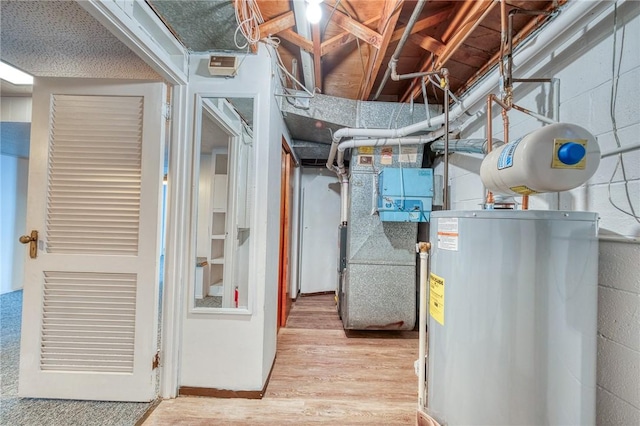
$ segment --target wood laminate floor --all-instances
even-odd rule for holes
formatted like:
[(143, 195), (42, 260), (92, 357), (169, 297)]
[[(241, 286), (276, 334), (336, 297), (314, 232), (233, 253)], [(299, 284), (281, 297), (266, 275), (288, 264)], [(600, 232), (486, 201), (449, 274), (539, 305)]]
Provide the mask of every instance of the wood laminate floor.
[(147, 419), (144, 425), (270, 425), (293, 424), (300, 425), (321, 423), (335, 425), (363, 424), (374, 425), (415, 425), (417, 402), (417, 378), (412, 365), (417, 358), (418, 342), (416, 332), (381, 331), (351, 332), (347, 336), (337, 315), (333, 295), (310, 296), (300, 297), (294, 304), (286, 327), (279, 330), (276, 361), (265, 397), (259, 400), (184, 397), (163, 401)]

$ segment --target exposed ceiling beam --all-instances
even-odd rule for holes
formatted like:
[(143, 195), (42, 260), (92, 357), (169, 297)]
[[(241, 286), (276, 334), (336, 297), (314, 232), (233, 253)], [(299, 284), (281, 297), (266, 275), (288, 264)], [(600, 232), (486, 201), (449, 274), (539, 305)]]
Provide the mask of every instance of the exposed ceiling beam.
[[(447, 19), (447, 18), (453, 9), (453, 5), (448, 5), (446, 6), (431, 12), (429, 16), (417, 21), (411, 31), (411, 35), (436, 25)], [(406, 26), (402, 27), (395, 31), (394, 31), (390, 41), (393, 42), (398, 41), (402, 38), (402, 34), (405, 32)]]
[[(499, 60), (501, 52), (498, 51), (487, 61), (485, 63), (470, 79), (457, 90), (457, 93), (462, 93), (470, 87), (496, 64)], [(517, 34), (513, 36), (512, 41), (514, 47), (528, 36), (543, 22), (550, 18), (547, 16), (539, 15), (529, 21)], [(543, 9), (545, 11), (552, 11), (556, 9), (556, 5), (552, 2)], [(558, 5), (561, 6), (565, 4), (567, 0), (561, 0)]]
[(424, 49), (435, 54), (435, 55), (440, 56), (445, 49), (446, 45), (438, 40), (437, 40), (432, 37), (428, 36), (423, 36), (414, 34), (409, 37), (410, 41)]
[(368, 99), (383, 61), (397, 22), (402, 8), (404, 4), (404, 0), (385, 0), (380, 20), (377, 27), (378, 32), (382, 34), (382, 38), (380, 46), (369, 57), (368, 65), (364, 76), (359, 95), (360, 99), (364, 100)]
[(320, 90), (321, 93), (323, 88), (322, 86), (323, 82), (322, 78), (321, 59), (321, 42), (320, 27), (319, 23), (317, 23), (312, 25), (313, 50), (314, 64), (314, 71), (315, 75), (316, 85)]
[[(487, 15), (499, 2), (495, 1), (481, 0), (482, 1), (466, 0), (457, 13), (443, 34), (442, 39), (444, 41), (445, 47), (441, 49), (440, 54), (433, 63), (430, 56), (426, 58), (420, 68), (420, 73), (429, 69), (438, 69), (444, 66), (454, 53), (477, 27)], [(406, 102), (410, 98), (415, 99), (421, 92), (421, 86), (417, 84), (412, 84), (401, 97), (401, 102)]]
[[(351, 32), (345, 31), (321, 43), (321, 55), (323, 56), (331, 52), (349, 44), (357, 39)], [(368, 27), (374, 24), (380, 20), (380, 16), (377, 16), (362, 23)]]
[(450, 58), (456, 50), (457, 50), (484, 19), (487, 15), (500, 2), (494, 1), (479, 1), (467, 0), (474, 4), (473, 5), (469, 17), (463, 22), (446, 42), (446, 47), (436, 61), (436, 68), (442, 67)]
[(307, 39), (303, 37), (291, 29), (287, 29), (278, 33), (278, 37), (280, 37), (292, 43), (306, 52), (313, 53), (313, 43)]
[(259, 25), (259, 29), (260, 39), (268, 36), (275, 35), (287, 29), (292, 28), (295, 24), (294, 11), (290, 11), (263, 23)]
[(378, 49), (381, 47), (382, 41), (382, 35), (359, 22), (351, 18), (345, 14), (337, 10), (333, 14), (332, 21), (342, 28), (350, 32), (355, 36)]

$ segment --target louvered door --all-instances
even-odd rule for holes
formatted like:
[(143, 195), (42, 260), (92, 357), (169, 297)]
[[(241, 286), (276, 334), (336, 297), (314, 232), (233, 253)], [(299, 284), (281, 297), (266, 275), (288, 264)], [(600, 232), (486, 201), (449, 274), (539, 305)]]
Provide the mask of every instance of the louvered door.
[(157, 350), (157, 319), (160, 204), (162, 177), (164, 84), (156, 83), (71, 79), (37, 79), (34, 86), (31, 149), (29, 168), (27, 232), (39, 230), (38, 257), (26, 260), (20, 366), (19, 395), (25, 397), (131, 401), (149, 401), (155, 397), (155, 374), (152, 369), (152, 361)]

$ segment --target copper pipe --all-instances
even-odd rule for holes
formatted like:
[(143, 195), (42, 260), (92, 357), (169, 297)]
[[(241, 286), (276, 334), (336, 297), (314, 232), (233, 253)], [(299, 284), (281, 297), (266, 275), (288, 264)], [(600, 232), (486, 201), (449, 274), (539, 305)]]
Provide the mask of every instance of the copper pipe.
[(509, 143), (509, 120), (507, 112), (507, 109), (503, 109), (501, 113), (503, 121), (504, 142), (505, 144)]
[(524, 195), (523, 197), (522, 195), (522, 210), (528, 210), (529, 201), (529, 197), (528, 195)]
[(547, 124), (553, 124), (557, 122), (556, 120), (546, 117), (522, 107), (515, 104), (512, 104), (512, 108), (535, 118)]
[(501, 32), (500, 51), (499, 68), (501, 77), (502, 75), (503, 89), (510, 84), (505, 78), (504, 62), (505, 50), (505, 45), (507, 41), (507, 21), (506, 0), (500, 0), (501, 18)]

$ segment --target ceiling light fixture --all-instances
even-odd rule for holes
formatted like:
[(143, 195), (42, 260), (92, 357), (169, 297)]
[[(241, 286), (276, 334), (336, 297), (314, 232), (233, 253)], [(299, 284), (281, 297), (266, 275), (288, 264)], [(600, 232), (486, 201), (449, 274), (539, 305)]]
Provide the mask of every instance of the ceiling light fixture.
[(33, 85), (33, 77), (30, 75), (10, 65), (0, 61), (0, 78), (9, 82), (15, 85)]
[(309, 23), (314, 24), (319, 23), (322, 17), (322, 11), (320, 6), (321, 0), (307, 0), (308, 2), (306, 13), (306, 17)]

